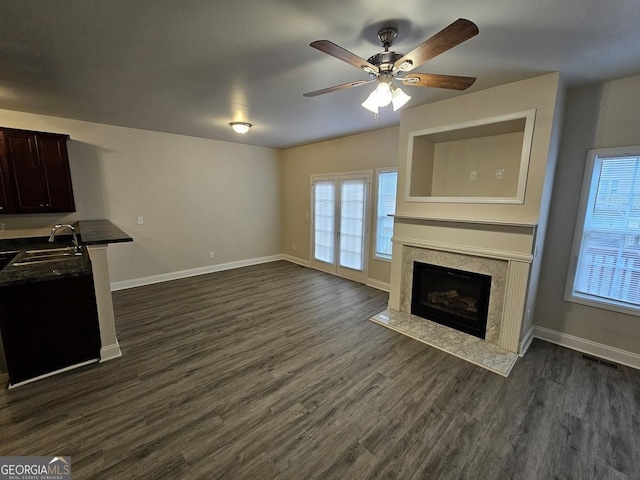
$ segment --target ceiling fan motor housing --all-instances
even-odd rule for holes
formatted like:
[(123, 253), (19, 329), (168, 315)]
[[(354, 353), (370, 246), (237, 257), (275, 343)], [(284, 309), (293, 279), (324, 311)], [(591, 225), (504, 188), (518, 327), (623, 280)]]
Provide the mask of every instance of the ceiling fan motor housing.
[(378, 35), (379, 40), (382, 47), (386, 50), (390, 47), (397, 36), (398, 32), (396, 28), (392, 27), (387, 27), (379, 30)]
[(390, 51), (384, 51), (386, 52), (381, 52), (372, 56), (368, 59), (368, 62), (379, 67), (381, 73), (391, 73), (393, 70), (394, 64), (396, 61), (404, 56), (402, 53)]

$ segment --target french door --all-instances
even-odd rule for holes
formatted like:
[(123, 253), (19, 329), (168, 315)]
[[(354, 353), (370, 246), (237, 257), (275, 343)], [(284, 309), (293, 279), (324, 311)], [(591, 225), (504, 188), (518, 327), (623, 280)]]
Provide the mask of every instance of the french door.
[(319, 176), (312, 176), (312, 220), (311, 224), (312, 252), (312, 266), (321, 270), (364, 283), (366, 279), (368, 242), (368, 237), (371, 173), (367, 172), (356, 172), (347, 174)]

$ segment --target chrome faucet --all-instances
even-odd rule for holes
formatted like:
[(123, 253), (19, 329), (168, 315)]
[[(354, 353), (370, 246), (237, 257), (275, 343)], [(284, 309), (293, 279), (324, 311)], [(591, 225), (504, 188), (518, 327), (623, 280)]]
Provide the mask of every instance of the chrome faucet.
[(80, 249), (77, 237), (75, 228), (69, 224), (56, 224), (52, 229), (50, 236), (48, 240), (49, 242), (53, 242), (56, 234), (58, 230), (65, 227), (71, 230), (72, 234), (72, 240), (74, 245), (74, 249), (76, 252)]

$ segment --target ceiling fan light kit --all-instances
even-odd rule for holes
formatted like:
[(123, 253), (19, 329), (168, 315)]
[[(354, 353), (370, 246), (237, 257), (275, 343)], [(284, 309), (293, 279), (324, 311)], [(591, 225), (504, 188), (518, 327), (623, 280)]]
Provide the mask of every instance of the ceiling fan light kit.
[(370, 76), (370, 81), (355, 81), (303, 94), (307, 98), (345, 89), (355, 87), (376, 81), (376, 89), (367, 97), (362, 106), (377, 115), (378, 109), (392, 103), (395, 112), (412, 98), (394, 85), (392, 81), (399, 80), (404, 86), (421, 87), (431, 87), (455, 90), (465, 90), (475, 82), (476, 78), (446, 75), (415, 73), (405, 76), (398, 76), (410, 71), (429, 60), (478, 34), (478, 28), (471, 20), (459, 19), (448, 26), (416, 47), (407, 55), (389, 50), (398, 34), (397, 28), (389, 27), (379, 29), (378, 38), (384, 51), (371, 56), (366, 60), (327, 40), (313, 41), (310, 46), (319, 50), (362, 70)]
[(376, 88), (361, 105), (366, 109), (377, 115), (379, 109), (388, 106), (389, 104), (393, 104), (393, 110), (396, 111), (408, 102), (411, 98), (410, 96), (404, 93), (401, 89), (390, 84), (380, 80)]
[(251, 123), (245, 122), (231, 122), (230, 125), (236, 133), (243, 134), (244, 134), (248, 132), (252, 125)]
[(406, 104), (411, 98), (410, 96), (406, 94), (399, 88), (394, 86), (392, 89), (392, 98), (393, 110), (396, 111)]
[(377, 89), (370, 93), (370, 94), (361, 105), (366, 109), (377, 115), (379, 107), (378, 103), (377, 94)]

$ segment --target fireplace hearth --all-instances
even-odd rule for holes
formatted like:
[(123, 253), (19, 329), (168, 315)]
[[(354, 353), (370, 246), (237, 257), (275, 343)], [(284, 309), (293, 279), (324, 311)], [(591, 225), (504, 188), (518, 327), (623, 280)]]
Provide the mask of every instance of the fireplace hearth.
[(488, 315), (489, 300), (491, 284), (491, 276), (462, 270), (424, 263), (415, 261), (413, 269), (411, 313), (424, 318), (475, 336), (485, 340)]
[[(518, 254), (484, 248), (436, 243), (432, 246), (423, 241), (399, 236), (394, 238), (396, 250), (400, 247), (401, 268), (396, 273), (400, 287), (391, 295), (388, 309), (371, 318), (373, 322), (473, 363), (506, 377), (518, 358), (526, 290), (530, 271), (530, 261)], [(482, 275), (489, 282), (484, 286), (490, 290), (487, 301), (485, 337), (475, 336), (432, 320), (433, 311), (424, 317), (412, 312), (414, 292), (415, 269), (420, 269), (419, 263), (444, 268), (448, 270)], [(447, 287), (435, 291), (438, 292), (457, 290), (458, 297), (474, 296), (460, 289)], [(478, 303), (477, 312), (485, 310)]]

